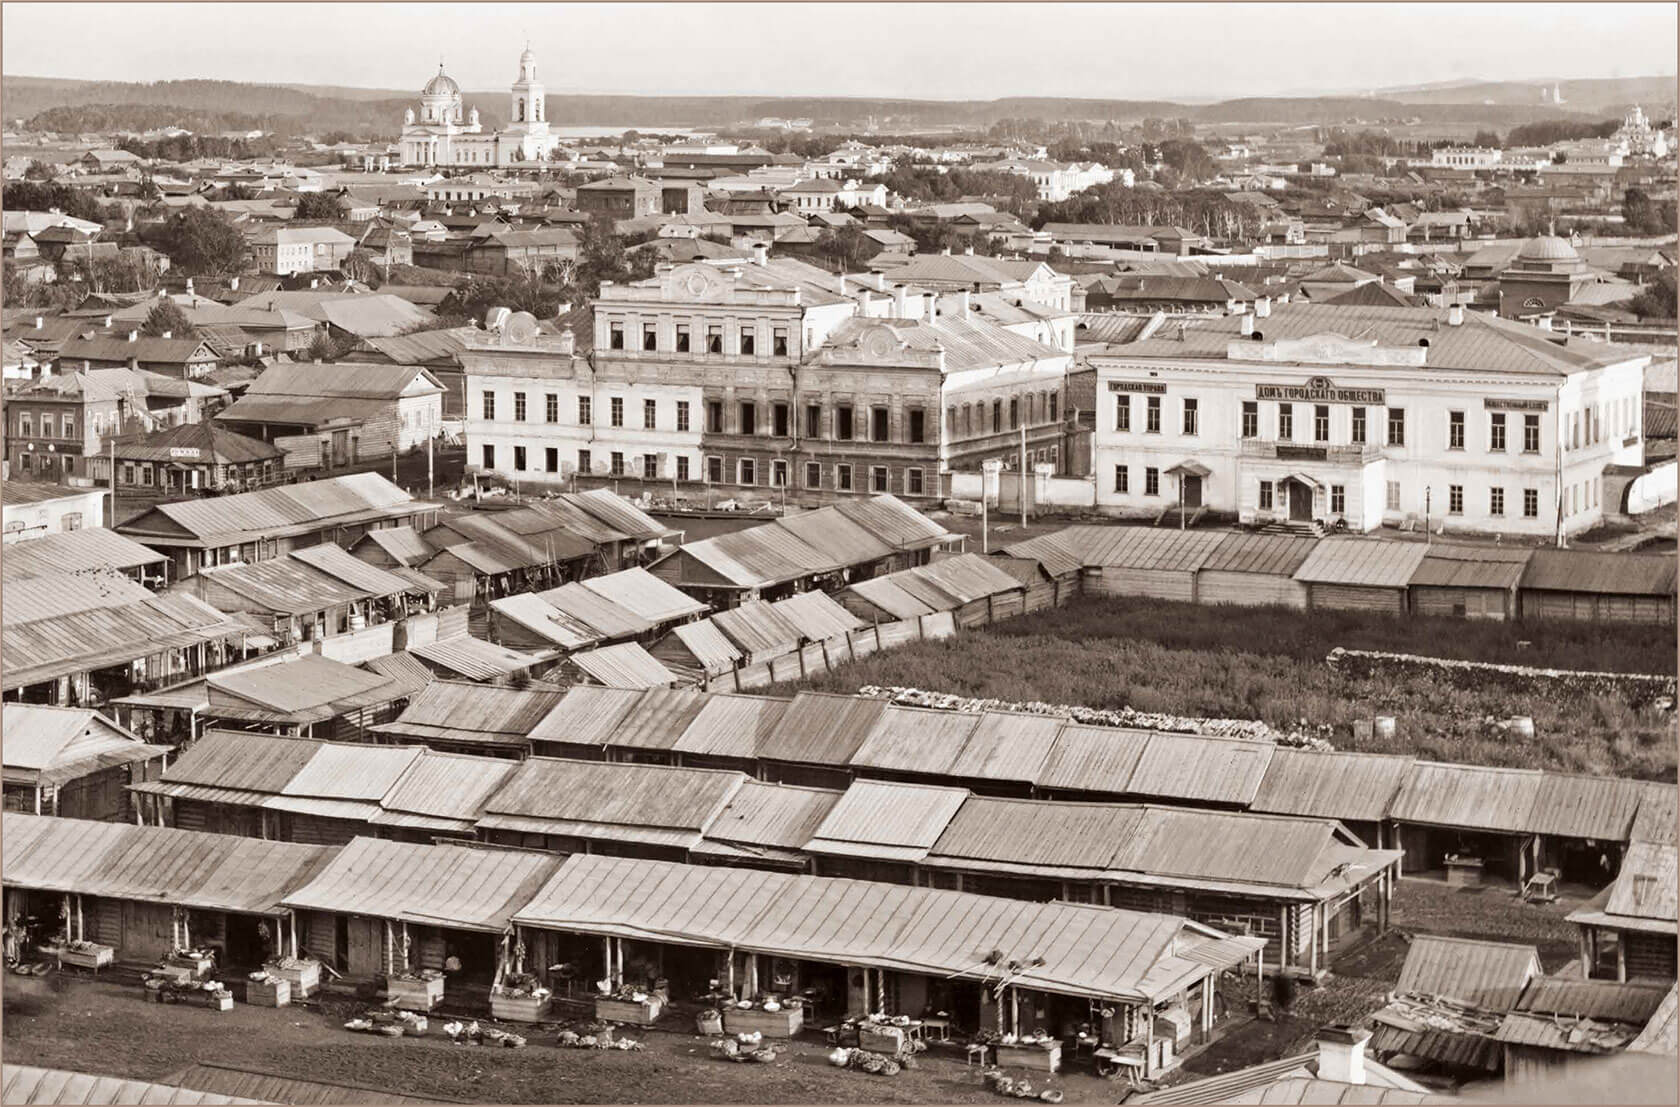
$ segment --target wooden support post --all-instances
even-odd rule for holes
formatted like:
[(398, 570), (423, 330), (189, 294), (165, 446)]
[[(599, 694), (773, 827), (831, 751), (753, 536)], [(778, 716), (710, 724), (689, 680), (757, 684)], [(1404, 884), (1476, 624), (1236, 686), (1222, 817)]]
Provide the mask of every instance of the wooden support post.
[(604, 974), (609, 986), (609, 991), (616, 987), (613, 960), (613, 940), (610, 936), (603, 938), (604, 954)]
[(382, 962), (387, 975), (392, 974), (394, 967), (394, 932), (390, 920), (383, 920), (384, 948)]
[(82, 894), (77, 894), (75, 901), (76, 937), (77, 941), (85, 940), (85, 921), (83, 909), (83, 898)]
[(290, 924), (290, 936), (291, 956), (295, 959), (299, 957), (299, 950), (298, 915), (294, 910), (288, 913)]
[(1011, 985), (1009, 989), (1010, 1001), (1010, 1027), (1009, 1032), (1016, 1035), (1020, 1033), (1019, 1009), (1018, 1004), (1018, 989)]
[(1591, 979), (1593, 966), (1591, 960), (1589, 949), (1589, 928), (1583, 927), (1578, 929), (1578, 944), (1582, 975), (1582, 979)]
[(735, 961), (736, 951), (732, 946), (726, 950), (726, 975), (725, 984), (728, 995), (735, 997)]
[(1617, 981), (1625, 983), (1627, 979), (1627, 947), (1628, 931), (1622, 931), (1617, 934), (1616, 952), (1617, 960)]
[(1292, 953), (1289, 922), (1289, 908), (1286, 906), (1280, 909), (1280, 947), (1279, 968), (1280, 972), (1290, 963)]
[[(1315, 924), (1316, 918), (1310, 917), (1308, 921), (1309, 936), (1310, 940), (1309, 971), (1312, 979), (1316, 980), (1318, 973), (1319, 949), (1319, 927)], [(1310, 911), (1316, 916), (1323, 913), (1326, 906), (1324, 901), (1311, 905)]]

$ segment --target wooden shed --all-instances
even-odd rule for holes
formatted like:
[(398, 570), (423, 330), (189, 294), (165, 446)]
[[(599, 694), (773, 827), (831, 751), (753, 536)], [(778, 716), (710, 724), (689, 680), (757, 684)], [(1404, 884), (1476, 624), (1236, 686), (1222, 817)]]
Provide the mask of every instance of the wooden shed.
[(1333, 537), (1322, 540), (1311, 552), (1294, 575), (1296, 580), (1306, 586), (1309, 609), (1356, 610), (1398, 615), (1406, 613), (1408, 585), (1428, 551), (1428, 544), (1358, 537)]
[(1573, 620), (1655, 624), (1671, 624), (1675, 621), (1676, 565), (1674, 556), (1562, 550), (1535, 550), (1519, 583), (1522, 617), (1527, 620)]
[(1140, 596), (1182, 602), (1197, 602), (1197, 573), (1207, 556), (1227, 537), (1224, 532), (1159, 529), (1137, 526), (1078, 526), (1060, 532), (1064, 542), (1078, 554), (1084, 566), (1084, 591), (1106, 595)]
[(1280, 606), (1303, 610), (1307, 605), (1307, 586), (1294, 578), (1296, 573), (1315, 547), (1318, 539), (1303, 535), (1230, 533), (1207, 554), (1196, 575), (1197, 598), (1200, 603), (1254, 606)]
[(1416, 614), (1480, 619), (1509, 620), (1517, 617), (1519, 584), (1533, 550), (1485, 546), (1463, 546), (1430, 544), (1410, 583), (1411, 610)]

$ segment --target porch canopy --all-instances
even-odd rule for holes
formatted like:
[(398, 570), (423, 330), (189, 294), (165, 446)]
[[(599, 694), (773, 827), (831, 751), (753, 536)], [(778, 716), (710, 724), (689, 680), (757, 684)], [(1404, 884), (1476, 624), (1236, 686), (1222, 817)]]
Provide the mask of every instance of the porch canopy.
[(1164, 470), (1167, 475), (1178, 476), (1192, 476), (1206, 479), (1213, 474), (1210, 468), (1193, 459), (1183, 461)]
[(1179, 917), (1068, 903), (1035, 903), (942, 890), (842, 879), (575, 854), (512, 920), (522, 926), (750, 952), (925, 975), (989, 981), (1079, 997), (1151, 1003), (1175, 995), (1206, 976), (1254, 957), (1265, 945), (1261, 938), (1231, 936)]

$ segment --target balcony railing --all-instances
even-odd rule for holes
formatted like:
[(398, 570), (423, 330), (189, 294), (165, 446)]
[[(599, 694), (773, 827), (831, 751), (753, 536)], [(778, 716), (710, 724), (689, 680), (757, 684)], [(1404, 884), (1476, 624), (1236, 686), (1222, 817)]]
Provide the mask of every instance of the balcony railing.
[(1363, 465), (1383, 457), (1382, 447), (1376, 444), (1348, 444), (1338, 445), (1303, 443), (1262, 439), (1242, 439), (1241, 444), (1241, 457), (1252, 458), (1324, 463), (1336, 465)]

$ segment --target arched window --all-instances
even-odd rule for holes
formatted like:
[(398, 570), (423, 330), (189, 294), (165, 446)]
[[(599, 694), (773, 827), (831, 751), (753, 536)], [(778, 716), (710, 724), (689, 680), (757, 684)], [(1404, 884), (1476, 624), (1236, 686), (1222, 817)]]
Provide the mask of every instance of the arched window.
[(1541, 308), (1545, 307), (1543, 299), (1536, 297), (1532, 297), (1525, 300), (1523, 306), (1526, 308)]
[(525, 100), (520, 97), (517, 101), (516, 121), (522, 122), (525, 121)]

